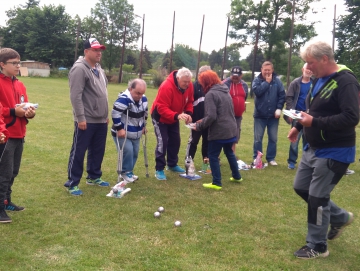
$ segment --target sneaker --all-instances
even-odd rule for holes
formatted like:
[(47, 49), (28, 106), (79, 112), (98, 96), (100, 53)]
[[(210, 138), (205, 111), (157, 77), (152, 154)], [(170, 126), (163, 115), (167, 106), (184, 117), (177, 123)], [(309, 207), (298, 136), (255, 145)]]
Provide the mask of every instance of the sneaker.
[(136, 180), (132, 177), (135, 176), (131, 173), (133, 172), (128, 172), (126, 173), (122, 173), (121, 175), (124, 180), (128, 183), (132, 183)]
[(159, 180), (166, 180), (166, 177), (163, 170), (156, 170), (155, 177)]
[(230, 179), (231, 182), (241, 183), (243, 180), (243, 178), (237, 179), (236, 179), (232, 177)]
[(269, 164), (273, 166), (277, 166), (278, 165), (276, 161), (274, 160), (270, 161), (269, 160)]
[(12, 202), (8, 203), (10, 204), (5, 205), (5, 210), (8, 211), (22, 211), (26, 208), (19, 206), (16, 205)]
[[(295, 169), (295, 164), (293, 163), (289, 163), (288, 165), (288, 169)], [(275, 163), (276, 163), (276, 162), (275, 161)]]
[(311, 248), (306, 245), (304, 246), (294, 253), (295, 256), (300, 259), (314, 259), (320, 257), (327, 257), (329, 254), (329, 252), (326, 245), (316, 245), (314, 249)]
[(139, 177), (138, 176), (133, 174), (133, 171), (132, 173), (131, 171), (132, 177), (134, 180), (135, 181), (139, 179)]
[(174, 172), (181, 173), (186, 173), (184, 172), (186, 171), (179, 166), (177, 165), (173, 167), (168, 167), (167, 169)]
[(79, 196), (83, 194), (83, 192), (77, 187), (79, 186), (72, 186), (74, 187), (69, 187), (68, 190), (71, 195), (75, 196)]
[(103, 187), (109, 187), (110, 185), (109, 183), (104, 181), (100, 178), (96, 178), (98, 179), (87, 179), (86, 184), (91, 185), (97, 185)]
[(342, 233), (345, 227), (349, 225), (353, 222), (354, 218), (353, 213), (349, 212), (348, 220), (345, 224), (340, 227), (335, 227), (331, 226), (329, 231), (328, 234), (328, 240), (333, 240), (339, 237)]
[(1, 209), (0, 212), (0, 223), (11, 223), (12, 221), (10, 217), (9, 217), (4, 209)]
[(347, 175), (351, 175), (355, 173), (355, 171), (353, 170), (347, 169), (346, 173), (344, 174)]
[(203, 187), (208, 188), (209, 188), (217, 190), (221, 190), (223, 188), (221, 186), (215, 185), (211, 183), (205, 183), (204, 182)]

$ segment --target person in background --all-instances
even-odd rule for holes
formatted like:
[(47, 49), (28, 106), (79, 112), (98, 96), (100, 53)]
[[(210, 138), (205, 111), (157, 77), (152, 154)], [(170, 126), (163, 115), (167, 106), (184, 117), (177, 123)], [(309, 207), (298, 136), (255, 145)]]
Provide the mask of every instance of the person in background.
[(237, 127), (234, 113), (233, 103), (229, 93), (228, 87), (221, 83), (220, 79), (214, 71), (209, 70), (200, 74), (198, 79), (205, 93), (205, 111), (204, 118), (196, 123), (196, 124), (192, 129), (199, 131), (204, 129), (208, 129), (208, 152), (212, 176), (212, 183), (204, 183), (202, 187), (218, 190), (222, 190), (222, 179), (218, 157), (223, 149), (229, 163), (232, 174), (230, 181), (239, 183), (243, 181), (239, 172), (235, 155), (232, 148), (233, 144), (236, 140), (237, 131), (236, 128)]
[(353, 214), (337, 206), (331, 199), (331, 192), (339, 182), (350, 164), (355, 161), (355, 151), (356, 137), (355, 128), (359, 121), (359, 98), (360, 86), (357, 79), (350, 69), (343, 65), (337, 64), (334, 58), (334, 54), (331, 46), (324, 42), (318, 41), (307, 45), (301, 52), (301, 57), (307, 64), (307, 69), (311, 70), (316, 78), (306, 100), (306, 112), (301, 112), (302, 119), (299, 119), (295, 127), (291, 128), (288, 135), (289, 141), (296, 142), (300, 130), (304, 129), (305, 138), (308, 143), (303, 151), (301, 160), (298, 167), (294, 181), (294, 191), (307, 203), (307, 229), (306, 244), (294, 253), (297, 258), (304, 259), (311, 259), (328, 256), (327, 241), (337, 239), (346, 227), (352, 223), (354, 218)]
[(254, 80), (252, 84), (252, 89), (255, 96), (254, 121), (254, 135), (253, 156), (253, 160), (257, 157), (257, 153), (259, 150), (262, 154), (262, 142), (265, 131), (267, 127), (268, 141), (266, 155), (266, 160), (273, 166), (277, 166), (277, 162), (275, 160), (277, 148), (278, 130), (280, 114), (285, 102), (285, 93), (283, 85), (279, 78), (278, 79), (274, 71), (273, 64), (269, 61), (265, 61), (262, 65), (261, 72)]
[(104, 71), (99, 64), (102, 56), (102, 51), (106, 49), (104, 45), (102, 45), (94, 38), (90, 38), (84, 42), (84, 58), (77, 60), (74, 64), (69, 73), (70, 98), (73, 109), (74, 123), (74, 129), (73, 142), (70, 153), (68, 167), (68, 180), (64, 185), (72, 196), (78, 196), (84, 193), (78, 188), (83, 172), (84, 157), (87, 150), (87, 184), (103, 187), (108, 187), (109, 183), (101, 179), (102, 174), (101, 167), (105, 151), (106, 138), (108, 127), (108, 106), (107, 79)]
[(137, 160), (138, 156), (141, 135), (146, 132), (145, 122), (146, 122), (148, 114), (148, 102), (145, 96), (146, 86), (146, 82), (141, 79), (135, 79), (130, 81), (127, 89), (123, 92), (119, 94), (117, 99), (114, 103), (112, 111), (112, 117), (113, 125), (111, 131), (117, 150), (123, 146), (125, 139), (125, 144), (123, 148), (122, 171), (121, 173), (122, 177), (126, 182), (131, 183), (137, 180), (138, 176), (133, 174), (133, 170)]
[[(202, 153), (203, 165), (208, 158), (208, 131), (209, 130), (205, 129), (201, 131), (191, 130), (191, 134), (190, 134), (187, 147), (186, 156), (190, 156), (194, 159), (197, 150), (197, 146), (199, 142), (200, 138), (202, 138), (201, 153)], [(204, 106), (205, 94), (201, 86), (197, 80), (193, 83), (194, 93), (193, 111), (192, 120), (194, 123), (204, 117)], [(199, 68), (199, 76), (203, 72), (211, 69), (210, 66), (203, 66)]]
[(152, 105), (151, 111), (152, 121), (157, 141), (155, 152), (156, 171), (155, 176), (158, 180), (166, 180), (164, 169), (167, 164), (168, 170), (179, 173), (183, 173), (186, 171), (178, 165), (178, 154), (181, 142), (179, 121), (182, 120), (187, 124), (192, 122), (193, 105), (194, 97), (193, 85), (191, 81), (192, 77), (191, 71), (184, 67), (170, 73), (166, 80), (160, 85), (157, 95)]
[[(308, 63), (305, 63), (302, 69), (302, 76), (295, 79), (291, 82), (288, 89), (286, 93), (286, 109), (289, 110), (291, 109), (299, 111), (306, 111), (305, 99), (308, 94), (311, 87), (313, 81), (311, 77), (312, 76), (312, 72), (306, 68)], [(289, 154), (288, 161), (287, 159), (289, 169), (295, 169), (296, 162), (298, 157), (298, 147), (300, 139), (302, 137), (303, 146), (304, 148), (307, 143), (302, 131), (302, 129), (299, 133), (298, 138), (295, 142), (290, 142)], [(294, 127), (298, 121), (291, 119), (290, 117), (283, 115), (287, 123), (291, 124), (291, 127)]]
[(1, 143), (7, 140), (6, 144), (1, 144), (0, 170), (0, 223), (9, 223), (13, 220), (7, 215), (6, 211), (22, 211), (26, 208), (16, 205), (12, 200), (12, 188), (15, 179), (19, 173), (26, 134), (26, 126), (31, 118), (35, 117), (36, 111), (33, 106), (25, 106), (28, 101), (28, 98), (25, 86), (15, 76), (19, 74), (20, 66), (20, 56), (18, 52), (10, 48), (2, 48), (0, 51), (0, 103), (3, 105), (2, 112), (7, 131), (2, 131), (6, 138), (2, 137)]
[(231, 71), (231, 76), (222, 82), (229, 88), (229, 92), (233, 101), (235, 117), (237, 124), (237, 134), (236, 141), (233, 145), (233, 150), (236, 154), (236, 146), (240, 139), (241, 129), (242, 115), (246, 108), (245, 102), (247, 98), (248, 94), (248, 86), (246, 82), (242, 78), (242, 69), (238, 66), (234, 66)]

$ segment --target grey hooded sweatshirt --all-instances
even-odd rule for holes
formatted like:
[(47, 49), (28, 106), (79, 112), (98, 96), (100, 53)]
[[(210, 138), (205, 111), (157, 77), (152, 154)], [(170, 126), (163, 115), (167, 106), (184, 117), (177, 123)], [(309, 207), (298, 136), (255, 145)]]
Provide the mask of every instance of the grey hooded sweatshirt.
[(108, 82), (105, 73), (99, 63), (94, 67), (98, 70), (98, 76), (85, 59), (78, 59), (74, 64), (69, 73), (70, 99), (72, 104), (74, 117), (74, 121), (79, 122), (85, 121), (88, 123), (105, 123), (108, 119), (108, 103), (107, 84)]
[(202, 121), (196, 124), (197, 130), (202, 130), (208, 128), (208, 140), (224, 140), (236, 137), (237, 133), (237, 126), (234, 113), (233, 103), (227, 86), (223, 84), (219, 84), (212, 86), (206, 94), (204, 103), (205, 107), (205, 115)]

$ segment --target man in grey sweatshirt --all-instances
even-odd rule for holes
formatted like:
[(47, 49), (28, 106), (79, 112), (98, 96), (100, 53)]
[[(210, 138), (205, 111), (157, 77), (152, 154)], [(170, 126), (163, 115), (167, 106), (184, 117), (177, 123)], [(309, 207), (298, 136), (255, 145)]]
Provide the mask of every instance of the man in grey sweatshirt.
[(99, 63), (105, 46), (100, 44), (95, 38), (90, 38), (84, 42), (84, 58), (77, 60), (74, 64), (69, 73), (70, 99), (73, 107), (74, 123), (74, 131), (73, 142), (70, 154), (68, 168), (68, 180), (64, 185), (68, 190), (71, 195), (78, 196), (84, 193), (78, 188), (83, 172), (84, 157), (87, 150), (87, 184), (106, 187), (110, 184), (101, 179), (102, 173), (101, 166), (104, 155), (108, 125), (108, 107), (107, 78)]

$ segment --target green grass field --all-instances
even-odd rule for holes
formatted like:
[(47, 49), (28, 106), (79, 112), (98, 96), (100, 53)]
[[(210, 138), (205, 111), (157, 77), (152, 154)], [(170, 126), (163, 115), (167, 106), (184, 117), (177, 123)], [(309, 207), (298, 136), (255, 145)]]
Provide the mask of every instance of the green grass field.
[[(280, 122), (277, 161), (279, 166), (258, 170), (240, 171), (245, 181), (241, 184), (229, 183), (230, 172), (226, 159), (222, 156), (223, 189), (219, 191), (207, 190), (202, 187), (202, 183), (211, 181), (211, 175), (202, 175), (202, 180), (192, 181), (178, 177), (175, 173), (167, 172), (168, 181), (158, 181), (154, 176), (154, 150), (156, 142), (151, 121), (148, 126), (148, 136), (149, 178), (146, 178), (142, 147), (134, 173), (141, 178), (136, 183), (128, 185), (133, 191), (121, 199), (105, 197), (110, 189), (85, 185), (85, 172), (79, 188), (85, 193), (80, 197), (70, 196), (63, 186), (67, 178), (67, 165), (73, 132), (72, 110), (69, 98), (68, 83), (66, 79), (34, 78), (21, 78), (27, 87), (30, 102), (39, 103), (36, 118), (29, 123), (21, 169), (13, 187), (13, 199), (15, 203), (26, 207), (25, 212), (8, 212), (14, 222), (0, 226), (0, 270), (186, 270), (222, 271), (233, 270), (360, 270), (359, 248), (360, 234), (359, 221), (357, 217), (360, 213), (359, 186), (360, 162), (355, 162), (350, 168), (356, 171), (355, 175), (345, 176), (332, 193), (332, 198), (338, 205), (356, 214), (354, 223), (346, 229), (341, 237), (329, 243), (330, 257), (308, 261), (296, 259), (292, 253), (305, 244), (307, 211), (305, 203), (293, 192), (292, 185), (295, 172), (287, 168), (289, 142), (286, 137), (289, 127), (282, 118)], [(251, 163), (253, 138), (253, 99), (243, 117), (241, 140), (236, 153), (239, 158), (247, 163)], [(115, 146), (109, 133), (103, 165), (103, 179), (114, 185), (117, 179), (117, 156)], [(179, 155), (179, 165), (184, 166), (185, 148), (190, 131), (181, 123), (182, 143)], [(119, 92), (124, 90), (126, 85), (109, 85), (109, 105), (113, 104)], [(158, 90), (149, 88), (146, 93), (150, 106)], [(166, 208), (160, 219), (154, 219), (153, 214), (160, 205)], [(194, 161), (198, 170), (202, 167), (199, 149)], [(182, 220), (182, 227), (174, 227), (174, 220)], [(266, 148), (267, 137), (263, 141)]]

